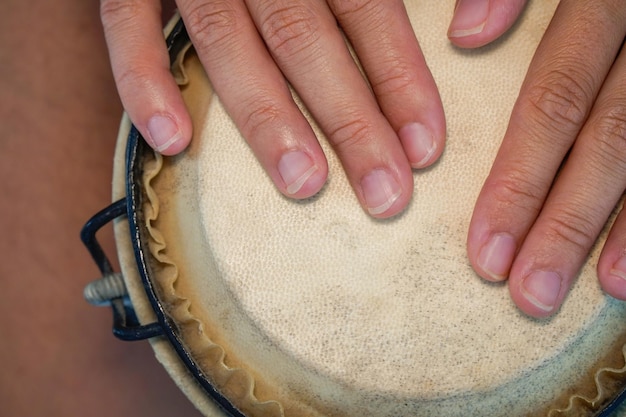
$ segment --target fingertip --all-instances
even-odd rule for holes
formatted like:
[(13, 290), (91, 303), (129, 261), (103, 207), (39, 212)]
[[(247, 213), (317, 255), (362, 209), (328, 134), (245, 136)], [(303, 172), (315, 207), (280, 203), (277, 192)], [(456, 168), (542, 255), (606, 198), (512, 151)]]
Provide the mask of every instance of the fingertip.
[(528, 0), (459, 0), (452, 20), (448, 30), (448, 37), (453, 44), (462, 48), (475, 48), (483, 46), (495, 40), (510, 29), (521, 14)]
[(514, 300), (521, 310), (527, 314), (534, 317), (541, 318), (548, 317), (554, 314), (560, 306), (560, 296), (563, 291), (564, 283), (563, 279), (559, 273), (552, 271), (537, 270), (530, 273), (522, 278), (517, 284), (516, 293)]
[(518, 240), (515, 235), (505, 229), (495, 230), (492, 221), (489, 220), (489, 213), (488, 208), (482, 202), (480, 196), (477, 201), (467, 234), (467, 254), (471, 265), (475, 272), (482, 278), (491, 282), (501, 282), (507, 280), (514, 260), (518, 250)]
[(626, 233), (624, 233), (626, 226), (626, 210), (622, 209), (612, 226), (600, 256), (597, 267), (597, 272), (599, 281), (602, 288), (607, 294), (617, 299), (626, 300)]
[(389, 218), (399, 214), (406, 208), (412, 196), (413, 188), (413, 180), (410, 171), (408, 177), (399, 172), (395, 172), (387, 168), (375, 168), (363, 176), (360, 182), (360, 193), (362, 204), (367, 213), (374, 218), (381, 219)]
[(126, 73), (129, 74), (117, 83), (122, 103), (132, 122), (137, 127), (148, 144), (156, 151), (164, 155), (175, 155), (186, 149), (191, 140), (193, 131), (191, 118), (180, 90), (168, 68), (160, 68), (156, 66), (147, 70), (136, 69)]
[(509, 290), (511, 298), (516, 306), (525, 314), (531, 317), (540, 319), (554, 316), (560, 309), (566, 297), (571, 285), (572, 277), (567, 275), (569, 273), (560, 270), (548, 267), (539, 267), (521, 259), (516, 262), (511, 271), (509, 279)]
[(445, 144), (445, 138), (441, 138), (434, 134), (432, 130), (423, 124), (416, 122), (411, 122), (402, 127), (398, 132), (398, 136), (401, 142), (408, 160), (413, 168), (418, 169), (425, 168), (435, 163), (439, 158), (443, 152)]
[(479, 248), (473, 260), (473, 264), (476, 271), (485, 279), (492, 282), (500, 282), (507, 279), (517, 248), (517, 244), (515, 238), (509, 233), (504, 232), (500, 233), (492, 233)]
[(274, 182), (279, 189), (285, 196), (296, 199), (303, 199), (311, 197), (319, 192), (326, 182), (328, 171), (327, 163), (324, 157), (319, 155), (312, 155), (308, 152), (299, 149), (286, 151), (280, 158), (277, 164), (277, 177), (275, 177)]
[(174, 155), (179, 153), (186, 149), (190, 142), (191, 138), (191, 129), (186, 126), (191, 126), (190, 122), (186, 123), (168, 114), (158, 113), (150, 117), (146, 125), (146, 133), (144, 137), (147, 143), (156, 151), (164, 155)]
[(622, 255), (619, 253), (603, 253), (598, 264), (598, 279), (603, 290), (609, 295), (617, 299), (626, 300), (626, 256)]
[(524, 299), (516, 300), (512, 297), (514, 303), (521, 312), (525, 315), (531, 318), (538, 319), (548, 319), (554, 316), (558, 311), (560, 306), (555, 307), (549, 310), (546, 310), (538, 307), (534, 304)]
[(480, 34), (484, 31), (489, 15), (489, 0), (458, 0), (453, 17), (448, 32), (448, 37), (453, 40), (460, 39), (460, 40), (471, 39)]
[(170, 70), (170, 61), (162, 29), (160, 2), (124, 2), (103, 0), (101, 6), (101, 16), (110, 56), (111, 65), (120, 97), (125, 110), (148, 144), (163, 155), (173, 155), (180, 152), (188, 146), (192, 135), (192, 124), (179, 89)]

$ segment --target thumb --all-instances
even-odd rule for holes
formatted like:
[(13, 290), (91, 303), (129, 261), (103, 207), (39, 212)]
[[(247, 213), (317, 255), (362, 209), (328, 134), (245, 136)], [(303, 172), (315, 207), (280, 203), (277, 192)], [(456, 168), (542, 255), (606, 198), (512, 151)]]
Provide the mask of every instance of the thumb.
[(483, 46), (498, 38), (510, 28), (520, 15), (528, 0), (457, 0), (454, 15), (448, 31), (448, 36), (452, 43), (462, 48), (473, 48)]

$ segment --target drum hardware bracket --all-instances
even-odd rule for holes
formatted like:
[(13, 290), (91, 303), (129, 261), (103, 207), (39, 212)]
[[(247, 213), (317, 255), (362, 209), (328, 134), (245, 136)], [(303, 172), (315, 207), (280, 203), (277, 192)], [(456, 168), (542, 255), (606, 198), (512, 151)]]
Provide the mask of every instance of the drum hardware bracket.
[[(155, 297), (154, 290), (147, 276), (148, 268), (140, 242), (137, 222), (136, 203), (138, 190), (134, 182), (134, 172), (140, 164), (136, 160), (138, 149), (145, 142), (133, 125), (128, 137), (126, 161), (127, 169), (127, 196), (111, 204), (96, 214), (84, 225), (80, 235), (83, 243), (91, 255), (102, 275), (100, 279), (88, 284), (85, 290), (87, 299), (99, 305), (110, 305), (113, 312), (113, 333), (117, 338), (127, 341), (142, 340), (159, 336), (169, 339), (172, 347), (178, 354), (182, 362), (207, 394), (223, 412), (226, 417), (246, 417), (234, 405), (215, 388), (179, 339), (174, 323), (169, 321), (160, 303)], [(157, 322), (145, 325), (139, 322), (127, 293), (122, 274), (114, 272), (111, 264), (95, 236), (99, 229), (119, 217), (127, 217), (131, 231), (131, 238), (139, 272), (149, 300), (157, 316)], [(178, 20), (165, 40), (172, 63), (178, 54), (190, 41), (182, 19), (178, 15)]]
[[(154, 290), (146, 276), (148, 265), (146, 265), (144, 255), (136, 225), (136, 194), (137, 190), (134, 186), (134, 171), (137, 167), (136, 160), (138, 145), (146, 143), (133, 125), (128, 137), (127, 154), (127, 196), (113, 203), (94, 215), (82, 228), (81, 239), (101, 272), (102, 278), (88, 285), (96, 287), (117, 287), (116, 281), (124, 276), (114, 272), (111, 265), (95, 235), (100, 228), (122, 215), (128, 219), (132, 234), (131, 238), (139, 272), (149, 300), (153, 306), (158, 319), (157, 322), (145, 325), (140, 324), (124, 287), (123, 291), (118, 287), (114, 291), (110, 288), (96, 296), (92, 294), (93, 289), (86, 290), (100, 305), (109, 303), (113, 312), (113, 333), (117, 338), (127, 341), (142, 340), (159, 336), (169, 339), (173, 349), (177, 352), (182, 362), (207, 394), (223, 412), (227, 417), (246, 417), (233, 404), (216, 389), (198, 366), (176, 333), (175, 324), (169, 322), (161, 305), (155, 297)], [(178, 16), (178, 20), (166, 40), (171, 62), (173, 62), (180, 51), (190, 41), (183, 22)], [(98, 292), (103, 288), (97, 288)]]
[(85, 299), (91, 304), (101, 306), (110, 305), (113, 312), (113, 334), (121, 340), (130, 341), (144, 340), (150, 338), (163, 335), (162, 326), (157, 322), (145, 325), (140, 324), (129, 301), (122, 274), (114, 271), (109, 260), (96, 237), (96, 233), (104, 226), (116, 218), (126, 215), (127, 203), (126, 199), (121, 199), (105, 208), (88, 220), (81, 231), (81, 239), (103, 276), (85, 286), (84, 295)]

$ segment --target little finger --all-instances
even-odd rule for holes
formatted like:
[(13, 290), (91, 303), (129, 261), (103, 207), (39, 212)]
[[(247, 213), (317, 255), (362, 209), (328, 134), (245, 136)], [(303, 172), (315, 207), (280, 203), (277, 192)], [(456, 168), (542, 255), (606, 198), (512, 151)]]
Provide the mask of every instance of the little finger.
[(159, 0), (101, 0), (101, 16), (114, 76), (122, 103), (130, 118), (147, 142), (156, 150), (167, 155), (175, 154), (183, 150), (191, 140), (192, 124), (178, 87), (170, 71), (170, 64), (162, 30), (161, 7)]

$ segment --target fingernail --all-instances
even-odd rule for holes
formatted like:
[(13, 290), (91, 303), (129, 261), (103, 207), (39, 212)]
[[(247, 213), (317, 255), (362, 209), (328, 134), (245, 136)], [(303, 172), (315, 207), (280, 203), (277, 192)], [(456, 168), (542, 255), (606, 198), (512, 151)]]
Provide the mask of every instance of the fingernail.
[(463, 37), (476, 34), (481, 33), (484, 28), (488, 16), (489, 6), (489, 0), (459, 0), (455, 10), (453, 19), (450, 26), (449, 33), (449, 37)]
[(288, 194), (292, 195), (298, 192), (312, 175), (316, 172), (317, 168), (312, 159), (305, 153), (301, 151), (290, 151), (292, 152), (285, 153), (278, 162), (278, 171), (285, 184), (287, 185), (286, 190)]
[(485, 273), (489, 275), (489, 278), (495, 281), (503, 281), (508, 275), (511, 263), (512, 264), (517, 245), (513, 236), (507, 233), (498, 233), (493, 235), (485, 245), (480, 250), (478, 258), (478, 263), (480, 267)]
[(159, 152), (165, 151), (173, 144), (182, 138), (182, 133), (175, 122), (170, 117), (162, 115), (155, 115), (148, 120), (147, 127), (150, 138), (147, 139), (155, 149)]
[(556, 304), (560, 292), (562, 279), (559, 274), (553, 272), (543, 271), (535, 271), (529, 275), (522, 281), (521, 288), (522, 293), (526, 299), (538, 308), (546, 312), (552, 311)]
[(361, 180), (361, 186), (363, 191), (364, 197), (368, 212), (372, 215), (376, 215), (381, 214), (388, 210), (399, 197), (403, 193), (398, 183), (392, 175), (383, 169), (377, 169), (372, 171)]
[(410, 123), (401, 128), (398, 133), (400, 139), (406, 153), (414, 168), (422, 168), (429, 162), (436, 150), (436, 143), (432, 134), (425, 126), (419, 123)]
[(626, 280), (626, 256), (621, 258), (614, 264), (612, 269), (610, 270), (610, 274), (618, 277), (622, 279)]

